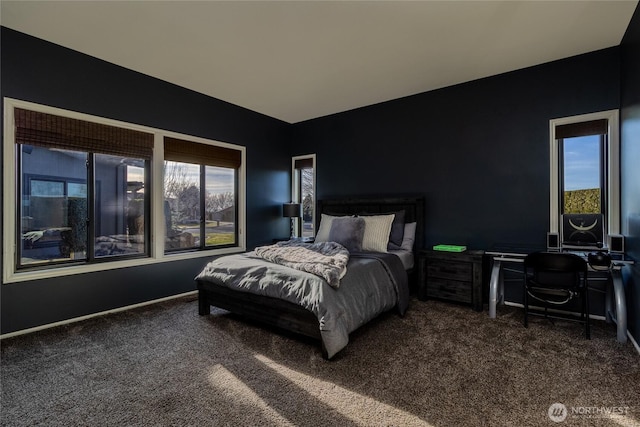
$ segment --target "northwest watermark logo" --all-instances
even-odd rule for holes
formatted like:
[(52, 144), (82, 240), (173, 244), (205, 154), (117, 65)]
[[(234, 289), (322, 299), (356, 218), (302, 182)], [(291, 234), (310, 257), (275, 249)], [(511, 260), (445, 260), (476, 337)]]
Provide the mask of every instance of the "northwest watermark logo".
[(554, 422), (559, 423), (564, 421), (569, 415), (574, 416), (590, 418), (599, 418), (615, 416), (626, 416), (630, 408), (626, 406), (579, 406), (573, 407), (569, 410), (566, 405), (559, 403), (552, 403), (548, 410), (548, 417)]
[(566, 418), (568, 414), (568, 409), (564, 404), (560, 403), (553, 403), (548, 410), (548, 415), (551, 420), (556, 423), (563, 422)]

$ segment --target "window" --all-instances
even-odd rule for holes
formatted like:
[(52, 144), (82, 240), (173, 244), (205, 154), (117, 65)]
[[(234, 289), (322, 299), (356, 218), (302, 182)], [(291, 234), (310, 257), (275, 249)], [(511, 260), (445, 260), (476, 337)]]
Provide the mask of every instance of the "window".
[(238, 170), (241, 162), (241, 152), (230, 148), (197, 143), (168, 137), (164, 141), (165, 156), (164, 169), (164, 196), (166, 229), (165, 252), (193, 249), (233, 246), (237, 244), (238, 240), (236, 187)]
[[(32, 268), (36, 266), (83, 262), (88, 263), (112, 257), (148, 255), (148, 199), (144, 192), (154, 135), (25, 109), (15, 108), (15, 118), (18, 187), (17, 220), (19, 224), (16, 269)], [(128, 165), (136, 165), (138, 183), (128, 181)], [(136, 192), (129, 190), (137, 185)]]
[(298, 237), (313, 237), (315, 234), (314, 223), (315, 225), (315, 155), (306, 155), (302, 156), (293, 157), (292, 162), (292, 175), (293, 179), (292, 186), (292, 201), (298, 203), (302, 203), (302, 219), (294, 219), (294, 229)]
[(551, 120), (550, 125), (551, 140), (550, 145), (551, 172), (550, 221), (550, 231), (558, 233), (561, 215), (568, 214), (602, 215), (606, 235), (618, 234), (620, 227), (618, 110), (604, 112)]
[(560, 195), (562, 199), (561, 208), (561, 214), (604, 213), (603, 209), (606, 205), (606, 180), (603, 151), (605, 144), (606, 133), (596, 135), (568, 137), (559, 140), (562, 172), (561, 188)]
[(192, 258), (240, 252), (246, 250), (245, 219), (245, 147), (60, 109), (4, 97), (3, 180), (3, 284)]

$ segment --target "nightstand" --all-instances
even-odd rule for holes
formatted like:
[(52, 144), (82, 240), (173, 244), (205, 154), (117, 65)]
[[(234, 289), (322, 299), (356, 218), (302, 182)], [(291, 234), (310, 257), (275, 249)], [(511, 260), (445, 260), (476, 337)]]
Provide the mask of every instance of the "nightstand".
[(478, 250), (469, 250), (459, 253), (428, 250), (420, 250), (418, 256), (418, 296), (421, 301), (433, 298), (462, 303), (469, 304), (477, 311), (482, 311), (483, 307), (482, 300), (482, 263), (484, 251)]

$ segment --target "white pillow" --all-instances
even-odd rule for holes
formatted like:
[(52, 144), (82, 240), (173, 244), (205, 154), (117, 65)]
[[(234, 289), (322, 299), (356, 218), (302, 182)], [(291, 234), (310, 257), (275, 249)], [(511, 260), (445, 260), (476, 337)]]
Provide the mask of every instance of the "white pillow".
[(331, 229), (331, 225), (334, 218), (338, 217), (325, 214), (321, 214), (321, 219), (319, 228), (314, 240), (314, 242), (318, 243), (323, 242), (329, 242), (329, 234)]
[(403, 240), (401, 245), (401, 249), (408, 251), (412, 251), (414, 246), (416, 226), (416, 222), (411, 223), (405, 223), (404, 234)]
[(364, 216), (359, 216), (365, 220), (365, 227), (362, 245), (362, 251), (387, 252), (387, 247), (389, 240), (389, 235), (395, 215), (393, 213), (388, 215)]

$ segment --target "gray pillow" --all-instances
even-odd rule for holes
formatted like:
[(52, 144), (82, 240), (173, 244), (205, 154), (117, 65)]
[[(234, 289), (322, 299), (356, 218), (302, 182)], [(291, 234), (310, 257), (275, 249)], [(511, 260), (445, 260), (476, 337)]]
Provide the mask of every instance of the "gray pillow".
[(394, 212), (395, 216), (393, 221), (389, 239), (389, 243), (401, 246), (404, 235), (405, 221), (405, 210), (400, 210), (402, 211)]
[(350, 252), (358, 252), (362, 251), (362, 243), (364, 235), (365, 225), (364, 219), (356, 217), (337, 217), (332, 220), (328, 240), (338, 243), (345, 247)]

